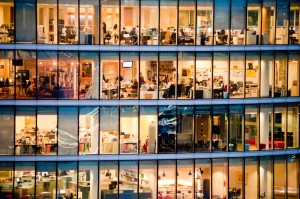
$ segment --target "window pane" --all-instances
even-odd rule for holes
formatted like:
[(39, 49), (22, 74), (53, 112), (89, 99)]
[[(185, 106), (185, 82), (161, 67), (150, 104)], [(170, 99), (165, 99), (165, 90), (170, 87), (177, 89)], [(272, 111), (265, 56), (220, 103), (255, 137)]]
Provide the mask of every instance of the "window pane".
[(78, 0), (59, 0), (58, 28), (59, 40), (59, 44), (78, 44), (78, 37), (79, 39), (78, 32), (79, 28), (78, 21)]
[(287, 56), (286, 52), (276, 52), (275, 57), (275, 90), (274, 97), (286, 97), (287, 95)]
[(299, 180), (297, 180), (298, 178), (299, 173), (297, 171), (299, 166), (297, 162), (298, 160), (299, 162), (299, 156), (293, 155), (289, 155), (291, 156), (287, 156), (287, 191), (288, 197), (299, 197)]
[(228, 45), (230, 40), (229, 35), (229, 31), (230, 15), (229, 17), (230, 9), (230, 0), (215, 0), (215, 5), (214, 3), (215, 9), (214, 28), (215, 36), (216, 34), (214, 41), (215, 39), (215, 45)]
[(177, 44), (176, 40), (177, 36), (177, 0), (160, 0), (160, 44), (163, 45), (175, 45)]
[(141, 52), (140, 57), (140, 70), (139, 77), (140, 95), (140, 99), (158, 99), (158, 56), (157, 52)]
[(158, 198), (163, 198), (167, 197), (171, 199), (175, 199), (176, 198), (176, 194), (175, 190), (176, 190), (175, 184), (176, 176), (176, 161), (174, 160), (167, 160), (169, 161), (160, 160), (158, 163)]
[[(16, 198), (20, 198), (24, 195), (35, 195), (35, 163), (33, 162), (17, 162), (15, 163), (14, 172), (14, 197)], [(20, 189), (21, 189), (21, 191), (17, 191)]]
[[(268, 198), (272, 198), (273, 194), (273, 168), (272, 170), (273, 166), (272, 158), (267, 156), (268, 157), (260, 157), (260, 170), (259, 174), (260, 178), (260, 196), (263, 197)], [(281, 173), (280, 173), (281, 175), (283, 174)]]
[(15, 129), (15, 154), (18, 155), (33, 155), (35, 154), (36, 142), (36, 107), (30, 106), (20, 106), (16, 107)]
[(274, 78), (274, 57), (273, 52), (261, 52), (261, 72), (260, 76), (261, 80), (263, 79), (264, 81), (261, 81), (260, 90), (260, 97), (272, 97), (274, 92), (274, 82), (273, 84)]
[(177, 79), (180, 80), (176, 83), (178, 83), (177, 88), (177, 98), (180, 99), (193, 99), (194, 97), (194, 88), (195, 80), (194, 82), (195, 60), (195, 54), (191, 52), (179, 52), (178, 55), (178, 75)]
[(36, 165), (36, 193), (37, 197), (45, 198), (46, 197), (53, 197), (53, 193), (54, 195), (56, 191), (56, 162), (37, 162)]
[(120, 161), (119, 164), (119, 180), (123, 183), (119, 185), (119, 192), (121, 198), (123, 195), (133, 199), (137, 199), (138, 197), (138, 176), (138, 162), (136, 161)]
[(14, 84), (15, 78), (15, 71), (14, 73), (15, 67), (12, 65), (16, 64), (14, 62), (14, 51), (12, 50), (0, 50), (0, 64), (2, 69), (0, 73), (0, 100), (3, 99), (14, 99), (14, 97), (15, 89), (21, 87), (20, 86), (20, 82), (19, 81), (17, 85), (16, 83), (16, 88), (15, 88)]
[(245, 74), (244, 76), (245, 70), (245, 56), (244, 52), (231, 52), (230, 55), (230, 84), (229, 88), (230, 98), (244, 98), (244, 84)]
[(288, 44), (288, 28), (289, 12), (289, 0), (277, 0), (276, 15), (276, 44)]
[(197, 0), (197, 45), (212, 45), (213, 41), (213, 5), (214, 1), (212, 0)]
[(286, 117), (287, 119), (286, 112), (286, 108), (284, 104), (275, 104), (274, 107), (274, 132), (273, 137), (274, 145), (274, 149), (284, 149), (286, 146), (286, 123), (287, 125)]
[(158, 123), (158, 153), (173, 153), (175, 152), (176, 142), (175, 143), (176, 137), (176, 107), (174, 106), (160, 106), (159, 108)]
[(100, 186), (99, 197), (100, 199), (104, 199), (108, 197), (112, 199), (118, 199), (118, 189), (119, 185), (118, 180), (118, 162), (116, 161), (100, 161), (99, 164), (99, 169), (100, 175), (99, 173), (100, 181)]
[(149, 153), (154, 154), (152, 153), (157, 153), (157, 126), (158, 128), (157, 122), (158, 118), (158, 113), (157, 106), (140, 106), (140, 116), (139, 120), (140, 142), (141, 144), (140, 149), (140, 153)]
[(101, 40), (101, 44), (119, 44), (119, 30), (120, 32), (119, 25), (119, 12), (120, 14), (119, 5), (119, 0), (108, 0), (110, 1), (105, 0), (101, 0)]
[(139, 88), (138, 90), (139, 64), (139, 60), (138, 53), (136, 52), (123, 52), (121, 53), (120, 66), (120, 89), (121, 87), (120, 94), (120, 98), (123, 99), (136, 99), (138, 98), (138, 94)]
[(80, 3), (80, 36), (80, 44), (90, 44), (88, 45), (95, 44), (99, 44), (99, 1), (97, 0), (81, 0)]
[(157, 161), (153, 160), (154, 161), (140, 161), (139, 164), (139, 198), (148, 198), (155, 199), (158, 197), (156, 196), (157, 190)]
[(194, 178), (195, 180), (194, 173), (195, 175), (194, 168), (194, 160), (177, 160), (177, 191), (177, 198), (194, 198)]
[(211, 135), (211, 129), (212, 125), (211, 116), (211, 107), (209, 106), (196, 106), (195, 109), (195, 147), (195, 152), (204, 151), (210, 151)]
[(58, 169), (57, 178), (57, 195), (58, 199), (60, 197), (79, 198), (77, 196), (77, 187), (78, 175), (77, 171), (78, 167), (78, 163), (76, 162), (58, 162), (58, 166), (57, 171)]
[(229, 151), (243, 151), (244, 141), (243, 143), (244, 137), (244, 132), (243, 134), (244, 128), (244, 106), (242, 105), (230, 105), (229, 110), (229, 122), (230, 126), (229, 127), (230, 131), (229, 136)]
[(82, 154), (98, 154), (98, 145), (99, 119), (99, 107), (80, 107), (79, 110), (80, 113), (79, 118), (79, 153)]
[(125, 0), (121, 0), (121, 27), (120, 44), (127, 45), (137, 45), (139, 40), (138, 38), (139, 32), (139, 0), (133, 0), (129, 1)]
[(171, 52), (161, 52), (159, 55), (159, 80), (158, 78), (159, 84), (159, 99), (173, 99), (176, 97), (177, 75), (176, 70), (177, 72), (177, 53)]
[(37, 90), (38, 94), (37, 97), (40, 99), (54, 99), (58, 97), (57, 91), (58, 89), (58, 83), (57, 85), (58, 80), (57, 59), (57, 51), (39, 51), (37, 52), (38, 56), (37, 60), (38, 66), (37, 80), (38, 86)]
[(0, 146), (0, 155), (13, 155), (14, 147), (14, 107), (10, 107), (4, 106), (6, 107), (0, 107), (0, 139), (2, 143)]
[(245, 198), (257, 198), (259, 193), (258, 181), (259, 177), (259, 167), (258, 161), (259, 161), (257, 157), (248, 157), (250, 158), (245, 158)]
[(246, 0), (232, 0), (231, 5), (231, 39), (230, 44), (233, 45), (243, 45), (245, 44), (245, 40), (246, 14)]
[(14, 43), (14, 12), (14, 0), (0, 0), (0, 9), (1, 9), (3, 14), (1, 18), (2, 22), (1, 27), (0, 29), (2, 33), (0, 41), (0, 43)]
[(260, 71), (259, 52), (246, 52), (246, 73), (245, 92), (245, 97), (248, 98), (257, 98), (259, 95), (259, 87)]
[(138, 125), (138, 107), (136, 106), (124, 106), (120, 108), (120, 153), (134, 153), (132, 154), (138, 153)]
[(115, 52), (101, 52), (101, 69), (100, 82), (101, 92), (100, 99), (119, 99), (119, 53)]
[(195, 1), (193, 0), (179, 0), (179, 13), (178, 30), (179, 28), (178, 37), (178, 45), (194, 45), (195, 43)]
[(298, 44), (299, 42), (299, 20), (300, 2), (297, 0), (290, 0), (290, 4), (289, 27), (289, 33), (288, 31), (289, 37), (289, 44)]
[(78, 68), (79, 64), (78, 59), (78, 52), (72, 51), (60, 51), (59, 54), (59, 66), (58, 70), (59, 84), (59, 99), (78, 99)]
[(275, 156), (274, 159), (274, 170), (273, 174), (274, 184), (274, 198), (279, 198), (280, 196), (285, 198), (286, 190), (286, 161), (285, 156)]
[(98, 52), (92, 52), (86, 51), (88, 52), (80, 52), (80, 79), (79, 98), (82, 99), (99, 99), (99, 56)]
[(213, 63), (213, 98), (228, 98), (228, 90), (229, 66), (229, 53), (227, 52), (214, 52)]
[(98, 166), (98, 162), (94, 161), (95, 162), (79, 162), (79, 171), (78, 176), (79, 180), (78, 187), (78, 196), (82, 195), (82, 198), (97, 198), (98, 190)]
[[(36, 0), (16, 0), (15, 3), (15, 7), (16, 19), (18, 19), (15, 24), (16, 30), (16, 42), (19, 43), (36, 43), (36, 22), (36, 18), (32, 16), (36, 16)], [(14, 34), (14, 31), (10, 31), (11, 33), (9, 34)]]
[[(258, 105), (246, 105), (245, 108), (245, 151), (252, 150), (258, 150), (260, 145), (259, 140), (258, 134), (259, 130), (259, 112)], [(260, 124), (263, 126), (267, 124), (265, 123)]]
[(243, 196), (243, 191), (244, 193), (243, 187), (243, 183), (247, 182), (245, 180), (245, 179), (247, 175), (243, 171), (243, 159), (241, 158), (230, 158), (229, 161), (229, 191), (228, 189), (229, 198), (237, 198)]
[(219, 198), (227, 198), (227, 192), (228, 174), (228, 164), (227, 159), (212, 159), (212, 195), (213, 195)]
[(37, 135), (37, 153), (40, 154), (45, 155), (49, 154), (56, 155), (57, 153), (57, 107), (46, 107), (42, 106), (42, 107), (38, 106), (37, 109), (37, 130), (38, 128)]
[(288, 96), (298, 96), (299, 94), (299, 79), (300, 67), (299, 63), (300, 59), (300, 55), (299, 52), (291, 51), (288, 56), (289, 56), (288, 69)]
[(276, 0), (264, 0), (262, 6), (263, 4), (262, 13), (262, 44), (274, 44), (275, 36), (275, 16)]
[(213, 109), (212, 128), (212, 150), (215, 151), (222, 151), (220, 150), (226, 151), (227, 149), (227, 144), (228, 124), (228, 108), (225, 104), (224, 106), (214, 106)]
[(159, 12), (158, 8), (159, 4), (159, 0), (141, 0), (141, 22), (140, 27), (141, 25), (140, 40), (140, 45), (158, 45), (158, 25), (159, 17), (158, 12)]
[(196, 82), (195, 88), (196, 86), (195, 95), (195, 99), (203, 99), (201, 98), (207, 99), (212, 98), (212, 54), (208, 52), (197, 52), (196, 57), (196, 78), (195, 82)]
[(196, 159), (195, 162), (195, 196), (197, 197), (210, 198), (211, 190), (211, 160), (209, 159)]
[(37, 0), (37, 43), (44, 44), (57, 44), (57, 1), (55, 0)]
[(2, 188), (1, 192), (1, 197), (6, 198), (8, 198), (12, 196), (13, 192), (13, 177), (14, 167), (13, 162), (1, 162), (0, 165), (0, 173), (1, 171), (3, 178), (2, 176), (2, 181), (0, 184)]
[(178, 106), (177, 109), (177, 139), (177, 153), (184, 153), (193, 152), (193, 148), (194, 130), (194, 107), (192, 106)]
[(262, 150), (268, 149), (272, 149), (272, 144), (271, 146), (272, 141), (273, 127), (272, 128), (273, 118), (273, 114), (272, 105), (266, 104), (264, 106), (264, 104), (260, 106), (260, 124), (264, 124), (265, 125), (260, 125), (260, 138), (259, 149)]
[(100, 154), (118, 154), (119, 136), (119, 111), (118, 107), (117, 107), (103, 106), (105, 107), (100, 107)]
[(299, 106), (295, 104), (288, 104), (287, 121), (287, 143), (287, 148), (297, 148), (299, 145), (299, 122), (298, 124), (299, 118)]
[(247, 36), (246, 34), (247, 41), (247, 45), (256, 45), (260, 44), (261, 25), (261, 0), (248, 0), (247, 11)]
[(58, 107), (58, 114), (59, 112), (58, 119), (58, 155), (77, 155), (78, 151), (78, 107), (74, 107), (67, 106), (63, 107)]
[(17, 50), (16, 53), (16, 59), (14, 64), (16, 73), (16, 82), (17, 86), (19, 81), (21, 84), (21, 89), (17, 95), (16, 94), (17, 99), (35, 99), (36, 97), (36, 51)]

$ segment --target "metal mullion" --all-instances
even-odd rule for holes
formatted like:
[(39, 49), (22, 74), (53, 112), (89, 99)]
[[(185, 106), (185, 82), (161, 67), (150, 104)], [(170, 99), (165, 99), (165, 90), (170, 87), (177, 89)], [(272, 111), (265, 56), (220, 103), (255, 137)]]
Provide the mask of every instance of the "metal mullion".
[(261, 194), (259, 193), (261, 193), (260, 186), (260, 167), (261, 157), (256, 157), (256, 161), (257, 159), (256, 163), (257, 177), (258, 175), (257, 180), (257, 191), (258, 189), (257, 194), (257, 198), (259, 198)]
[(275, 17), (274, 32), (274, 37), (275, 35), (274, 41), (275, 39), (274, 44), (277, 45), (276, 35), (277, 29), (277, 6), (278, 0), (275, 0), (275, 10), (274, 8)]
[[(198, 0), (195, 0), (195, 12), (194, 19), (195, 23), (194, 32), (194, 46), (198, 45), (197, 44), (197, 20), (198, 22), (197, 17), (197, 12)], [(200, 39), (200, 43), (201, 45), (201, 41)], [(195, 195), (194, 196), (195, 198)]]
[(263, 0), (261, 0), (260, 5), (260, 24), (259, 31), (260, 29), (259, 36), (259, 44), (258, 45), (262, 44), (262, 12), (263, 4)]
[[(137, 94), (137, 100), (140, 100), (140, 90), (141, 84), (139, 76), (141, 71), (140, 67), (141, 57), (141, 53), (140, 51), (136, 53), (138, 53), (138, 71), (137, 75), (138, 75), (137, 79), (138, 83)], [(139, 41), (138, 40), (138, 45), (139, 45)], [(140, 30), (139, 32), (140, 35)], [(140, 25), (139, 28), (140, 29)], [(137, 39), (139, 40), (141, 39)]]
[[(261, 108), (260, 103), (258, 106), (257, 104), (258, 110), (258, 115), (257, 113), (258, 122), (258, 126), (257, 130), (259, 130), (256, 132), (260, 132), (260, 122), (261, 124), (260, 119)], [(260, 147), (260, 133), (257, 133), (258, 140), (257, 141), (257, 146), (258, 144), (257, 148), (259, 148), (256, 150), (260, 151), (261, 150)]]
[(245, 75), (246, 71), (247, 55), (247, 52), (243, 52), (244, 54), (244, 61), (243, 72), (244, 76), (243, 89), (243, 97), (241, 98), (246, 98), (246, 92), (245, 94), (246, 86), (246, 73)]
[(242, 160), (242, 180), (243, 178), (242, 183), (242, 198), (245, 198), (245, 188), (246, 180), (245, 182), (246, 177), (244, 176), (246, 176), (245, 169), (246, 171), (245, 167), (246, 163), (245, 165), (245, 157), (243, 157)]
[(215, 45), (215, 39), (214, 35), (215, 29), (215, 0), (213, 0), (213, 6), (211, 7), (213, 7), (212, 11), (213, 13), (213, 17), (212, 21), (213, 25), (212, 38), (212, 45)]
[(56, 135), (56, 145), (57, 143), (56, 155), (58, 155), (58, 146), (59, 148), (58, 141), (58, 116), (59, 118), (58, 110), (58, 106), (56, 106), (56, 114), (57, 118), (56, 125), (56, 133), (55, 131)]
[(36, 151), (37, 147), (37, 139), (38, 141), (37, 133), (38, 129), (37, 120), (38, 111), (38, 107), (36, 104), (35, 109), (35, 139), (36, 141), (34, 147), (35, 145), (35, 148), (34, 155), (37, 156), (37, 149)]
[(258, 84), (259, 82), (258, 89), (258, 98), (261, 98), (261, 81), (262, 83), (261, 78), (261, 68), (262, 54), (261, 56), (262, 52), (258, 52), (258, 57), (259, 61), (258, 59), (259, 69), (259, 75)]
[[(121, 44), (121, 38), (120, 40), (121, 34), (121, 27), (122, 29), (121, 24), (121, 1), (123, 0), (118, 0), (119, 2), (119, 38), (118, 41), (120, 46)], [(104, 40), (104, 44), (105, 44), (105, 40)], [(119, 98), (120, 100), (120, 96), (119, 94)], [(120, 86), (119, 89), (120, 91)], [(103, 38), (104, 39), (104, 36)], [(120, 69), (120, 66), (119, 67)]]
[[(176, 31), (176, 38), (175, 45), (178, 46), (178, 41), (179, 33), (178, 35), (179, 31), (178, 32), (179, 24), (179, 1), (181, 0), (177, 0), (177, 14), (176, 18), (177, 16), (177, 21), (176, 26), (177, 24)], [(176, 86), (175, 93), (177, 93), (177, 88)]]
[[(196, 91), (196, 72), (197, 66), (196, 68), (197, 61), (196, 63), (197, 56), (197, 52), (193, 52), (194, 60), (194, 68), (193, 83), (193, 93), (192, 98), (189, 99), (196, 99), (196, 95), (195, 97)], [(196, 41), (195, 39), (194, 41)], [(190, 89), (191, 91), (191, 88)]]
[(285, 171), (285, 198), (288, 198), (288, 191), (287, 193), (288, 189), (288, 156), (284, 156), (285, 168), (286, 168)]
[[(139, 23), (138, 28), (139, 26), (138, 31), (138, 42), (137, 40), (138, 43), (137, 44), (138, 46), (141, 45), (141, 41), (140, 43), (141, 39), (141, 1), (143, 0), (139, 0), (138, 3), (139, 3), (138, 7), (139, 5), (139, 14), (138, 12)], [(137, 89), (138, 91), (139, 93), (139, 88)], [(139, 95), (138, 98), (139, 100)]]
[(81, 155), (80, 150), (80, 145), (79, 136), (80, 120), (79, 122), (80, 118), (80, 107), (78, 106), (76, 106), (77, 112), (77, 126), (78, 124), (77, 129), (77, 154), (75, 155)]
[(119, 50), (118, 55), (118, 98), (116, 99), (120, 100), (122, 98), (120, 97), (121, 91), (121, 85), (120, 78), (121, 76), (120, 71), (121, 73), (120, 67), (121, 63), (120, 65), (121, 59), (121, 53)]
[(56, 164), (56, 178), (55, 179), (56, 183), (55, 196), (56, 194), (55, 198), (58, 198), (58, 166), (59, 162), (55, 162)]
[[(178, 105), (173, 106), (175, 107), (175, 118), (177, 119), (175, 131), (176, 132), (175, 135), (176, 136), (175, 139), (175, 147), (174, 152), (176, 155), (177, 151), (177, 147), (178, 149), (177, 144), (177, 139), (178, 135), (177, 137), (178, 131), (178, 122), (179, 124), (178, 119), (178, 111), (177, 113), (178, 109)], [(177, 167), (176, 168), (177, 170)]]
[(284, 149), (285, 149), (289, 148), (287, 146), (287, 139), (288, 125), (288, 108), (289, 108), (288, 104), (284, 104), (285, 108), (284, 106), (285, 110), (285, 121), (286, 121), (284, 129), (285, 130), (284, 139)]
[[(272, 52), (273, 56), (273, 75), (272, 86), (272, 90), (271, 97), (274, 98), (275, 96), (275, 86), (276, 72), (276, 63), (275, 65), (276, 61), (276, 51), (274, 51)], [(270, 72), (270, 69), (269, 70)]]
[(193, 137), (192, 146), (192, 153), (195, 153), (195, 141), (196, 127), (196, 113), (195, 108), (196, 110), (196, 105), (193, 105), (193, 124), (194, 122), (193, 129), (193, 134), (192, 139)]
[(13, 142), (14, 146), (13, 150), (14, 148), (14, 150), (12, 155), (15, 156), (16, 156), (16, 106), (14, 106), (13, 109), (14, 113), (13, 117), (14, 123), (14, 128), (13, 126), (14, 132), (13, 130), (14, 134), (13, 138), (14, 144)]
[(157, 0), (159, 1), (158, 4), (158, 28), (157, 32), (158, 36), (158, 45), (161, 45), (161, 33), (160, 29), (161, 31), (160, 24), (160, 12), (161, 0)]
[(159, 178), (159, 161), (161, 160), (155, 160), (156, 162), (156, 167), (157, 165), (156, 169), (157, 167), (156, 172), (156, 180), (157, 178), (156, 183), (157, 181), (156, 186), (156, 197), (154, 198), (158, 198), (158, 192), (159, 194), (158, 190), (159, 186), (157, 185), (160, 183), (158, 183), (160, 179)]
[(120, 180), (120, 162), (122, 161), (118, 160), (117, 163), (117, 171), (118, 169), (117, 175), (118, 173), (117, 180), (118, 184), (117, 189), (117, 198), (120, 199), (120, 193), (119, 195), (120, 187), (120, 182), (119, 184)]
[(158, 135), (159, 131), (158, 133), (159, 120), (159, 116), (158, 118), (159, 112), (159, 105), (156, 105), (157, 115), (156, 119), (157, 117), (156, 125), (157, 123), (156, 127), (156, 131), (157, 133), (155, 141), (155, 154), (158, 154), (159, 153), (158, 148)]
[(216, 51), (212, 52), (211, 53), (211, 58), (212, 56), (211, 63), (211, 72), (212, 70), (211, 75), (212, 75), (211, 78), (212, 79), (211, 82), (211, 91), (212, 91), (211, 95), (211, 99), (215, 99), (213, 88), (214, 88), (213, 84), (214, 72), (214, 66), (213, 68), (214, 64), (215, 61), (214, 60)]
[(121, 149), (120, 151), (121, 146), (120, 139), (120, 122), (121, 118), (120, 120), (121, 107), (119, 106), (117, 107), (118, 111), (118, 143), (119, 141), (118, 148), (118, 154), (119, 156)]
[(141, 108), (140, 104), (138, 107), (137, 105), (138, 111), (138, 119), (137, 117), (138, 121), (138, 128), (137, 126), (138, 132), (138, 140), (137, 147), (138, 145), (137, 154), (140, 154), (140, 132), (141, 134), (140, 129), (140, 106)]
[(37, 193), (36, 195), (36, 186), (37, 188), (36, 184), (37, 180), (36, 181), (37, 171), (37, 163), (35, 160), (34, 165), (35, 169), (34, 173), (35, 171), (34, 182), (34, 195), (36, 198)]
[(275, 163), (274, 158), (275, 157), (277, 156), (268, 156), (270, 157), (270, 161), (272, 165), (271, 167), (272, 169), (271, 173), (272, 173), (271, 177), (272, 175), (272, 184), (271, 187), (272, 185), (271, 192), (271, 196), (273, 199), (274, 195), (274, 161)]
[(246, 2), (246, 6), (245, 10), (246, 8), (245, 18), (244, 33), (244, 46), (247, 45), (247, 26), (248, 22), (247, 18), (248, 14), (248, 0), (244, 0), (246, 1), (245, 4)]
[(226, 158), (224, 159), (226, 159), (227, 167), (226, 182), (227, 180), (226, 184), (227, 190), (226, 194), (227, 192), (226, 197), (227, 199), (229, 195), (229, 166), (230, 168), (229, 162), (230, 158), (228, 157)]
[[(228, 33), (228, 38), (229, 42), (228, 40), (228, 46), (234, 45), (235, 44), (230, 44), (231, 36), (231, 27), (232, 13), (232, 0), (229, 0), (229, 14), (230, 18), (229, 21), (229, 25), (228, 30), (229, 28)], [(229, 85), (228, 87), (228, 92), (229, 90)]]
[(78, 194), (79, 190), (78, 192), (79, 186), (78, 187), (79, 183), (79, 161), (76, 162), (77, 170), (77, 178), (76, 191), (76, 196), (78, 199)]
[(177, 179), (178, 175), (177, 177), (178, 169), (178, 159), (174, 161), (175, 163), (175, 184), (174, 182), (175, 188), (175, 194), (174, 192), (175, 196), (174, 198), (177, 199), (177, 194), (178, 180)]
[(100, 167), (100, 162), (101, 161), (97, 160), (97, 173), (98, 177), (97, 182), (98, 183), (97, 186), (98, 187), (97, 190), (97, 199), (100, 199), (99, 195), (100, 191), (100, 184), (101, 180), (100, 182), (101, 178)]

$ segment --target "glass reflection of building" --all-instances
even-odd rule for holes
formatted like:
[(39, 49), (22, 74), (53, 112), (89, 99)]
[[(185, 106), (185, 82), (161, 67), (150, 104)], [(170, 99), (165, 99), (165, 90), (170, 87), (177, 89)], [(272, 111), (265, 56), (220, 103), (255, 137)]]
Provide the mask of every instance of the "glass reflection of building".
[(300, 0), (83, 0), (0, 0), (0, 199), (71, 199), (128, 199), (181, 199), (290, 198), (299, 198), (300, 160), (299, 156), (300, 70), (299, 26)]

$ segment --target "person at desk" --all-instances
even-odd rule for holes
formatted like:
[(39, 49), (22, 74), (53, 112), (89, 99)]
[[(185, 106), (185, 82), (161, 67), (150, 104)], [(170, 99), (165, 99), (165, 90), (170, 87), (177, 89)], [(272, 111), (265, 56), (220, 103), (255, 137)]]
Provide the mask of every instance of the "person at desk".
[(118, 27), (116, 23), (113, 28), (113, 34), (114, 40), (114, 44), (117, 44), (119, 38)]
[(74, 199), (73, 192), (72, 194), (71, 190), (68, 189), (66, 193), (64, 195), (65, 198), (68, 199)]
[(140, 73), (139, 78), (139, 82), (140, 86), (146, 83), (145, 82), (145, 81), (143, 76), (141, 72)]
[(129, 33), (133, 40), (132, 43), (133, 45), (137, 45), (137, 39), (138, 37), (136, 32), (136, 28), (135, 27), (129, 32), (131, 33)]
[(125, 28), (124, 26), (121, 32), (120, 39), (120, 40), (124, 40), (125, 38), (124, 39), (124, 34), (128, 34), (128, 33)]
[(164, 44), (170, 44), (171, 38), (170, 26), (169, 28), (168, 26), (165, 34), (165, 39), (161, 42)]

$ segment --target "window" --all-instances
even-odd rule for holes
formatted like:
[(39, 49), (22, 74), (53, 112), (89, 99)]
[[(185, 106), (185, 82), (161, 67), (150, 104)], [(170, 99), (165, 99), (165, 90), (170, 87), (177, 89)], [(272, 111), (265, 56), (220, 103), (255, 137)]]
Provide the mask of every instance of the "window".
[(14, 1), (12, 0), (0, 0), (0, 7), (1, 11), (0, 20), (0, 34), (1, 36), (0, 43), (14, 43)]
[(212, 0), (197, 0), (197, 12), (196, 19), (197, 23), (196, 30), (197, 35), (196, 42), (197, 45), (212, 45), (213, 43), (214, 36), (213, 29), (213, 21), (214, 23), (213, 16), (213, 7), (214, 1)]

